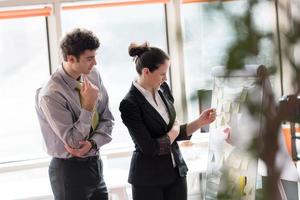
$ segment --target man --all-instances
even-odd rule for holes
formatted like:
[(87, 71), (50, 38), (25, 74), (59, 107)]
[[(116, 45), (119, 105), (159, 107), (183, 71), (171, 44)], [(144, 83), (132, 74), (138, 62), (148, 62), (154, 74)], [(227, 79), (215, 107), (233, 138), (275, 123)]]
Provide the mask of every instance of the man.
[(52, 190), (54, 194), (55, 200), (104, 200), (108, 199), (108, 192), (103, 178), (102, 167), (102, 162), (99, 156), (99, 148), (103, 145), (111, 141), (111, 134), (113, 126), (113, 117), (108, 105), (108, 97), (107, 92), (103, 84), (99, 73), (95, 67), (96, 63), (95, 54), (100, 44), (98, 38), (90, 31), (82, 29), (75, 29), (63, 38), (60, 45), (64, 61), (51, 76), (45, 85), (37, 90), (36, 101), (36, 108), (42, 132), (47, 149), (48, 154), (53, 157), (49, 167), (49, 174)]

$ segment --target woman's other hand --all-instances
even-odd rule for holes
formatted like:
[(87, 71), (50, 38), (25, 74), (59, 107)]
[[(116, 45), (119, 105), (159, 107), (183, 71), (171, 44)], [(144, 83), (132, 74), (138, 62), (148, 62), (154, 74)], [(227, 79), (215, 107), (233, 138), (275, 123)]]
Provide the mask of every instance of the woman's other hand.
[(171, 129), (168, 133), (167, 133), (170, 139), (170, 142), (173, 143), (179, 134), (180, 130), (180, 125), (178, 121), (176, 119), (175, 121), (172, 128)]

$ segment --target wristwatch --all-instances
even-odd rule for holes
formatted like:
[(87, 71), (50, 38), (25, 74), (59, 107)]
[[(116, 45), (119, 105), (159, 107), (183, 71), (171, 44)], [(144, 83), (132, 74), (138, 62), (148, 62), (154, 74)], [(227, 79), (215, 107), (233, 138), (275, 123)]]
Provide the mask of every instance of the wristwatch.
[(91, 143), (92, 147), (91, 148), (95, 150), (99, 150), (98, 149), (97, 145), (95, 141), (91, 139), (87, 140)]

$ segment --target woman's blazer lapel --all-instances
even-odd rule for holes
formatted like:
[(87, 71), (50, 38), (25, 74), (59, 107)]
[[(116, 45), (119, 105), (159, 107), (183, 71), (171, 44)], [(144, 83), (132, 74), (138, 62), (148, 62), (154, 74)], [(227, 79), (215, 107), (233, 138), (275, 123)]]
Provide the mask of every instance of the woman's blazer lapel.
[(168, 127), (168, 131), (173, 125), (175, 120), (176, 114), (175, 107), (174, 109), (172, 98), (170, 98), (168, 93), (161, 87), (159, 91), (158, 92), (166, 106), (169, 116), (170, 121), (169, 122)]
[(136, 99), (138, 103), (141, 107), (143, 111), (144, 111), (149, 115), (155, 120), (159, 122), (163, 127), (166, 127), (167, 125), (164, 120), (158, 112), (152, 106), (146, 99), (140, 91), (133, 85), (132, 84), (130, 91), (136, 98)]

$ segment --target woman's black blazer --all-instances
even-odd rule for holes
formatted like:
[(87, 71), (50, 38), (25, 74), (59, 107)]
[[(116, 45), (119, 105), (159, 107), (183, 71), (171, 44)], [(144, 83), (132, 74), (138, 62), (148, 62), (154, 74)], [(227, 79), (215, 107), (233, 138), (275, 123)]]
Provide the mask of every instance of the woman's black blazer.
[[(133, 84), (125, 97), (121, 102), (120, 107), (121, 117), (124, 123), (127, 127), (134, 143), (135, 143), (135, 150), (132, 156), (128, 180), (131, 184), (139, 186), (154, 186), (165, 185), (173, 182), (178, 176), (178, 172), (181, 177), (186, 176), (188, 169), (179, 149), (177, 142), (173, 142), (171, 146), (167, 134), (167, 133), (172, 127), (176, 117), (176, 113), (173, 104), (174, 100), (167, 83), (163, 83), (158, 91), (167, 108), (170, 120), (169, 124), (166, 124), (162, 117), (160, 115), (151, 105), (137, 88)], [(186, 135), (186, 125), (180, 125), (180, 133), (176, 140), (186, 140), (191, 138)], [(174, 159), (177, 166), (175, 170), (172, 163), (171, 152), (173, 153)]]

